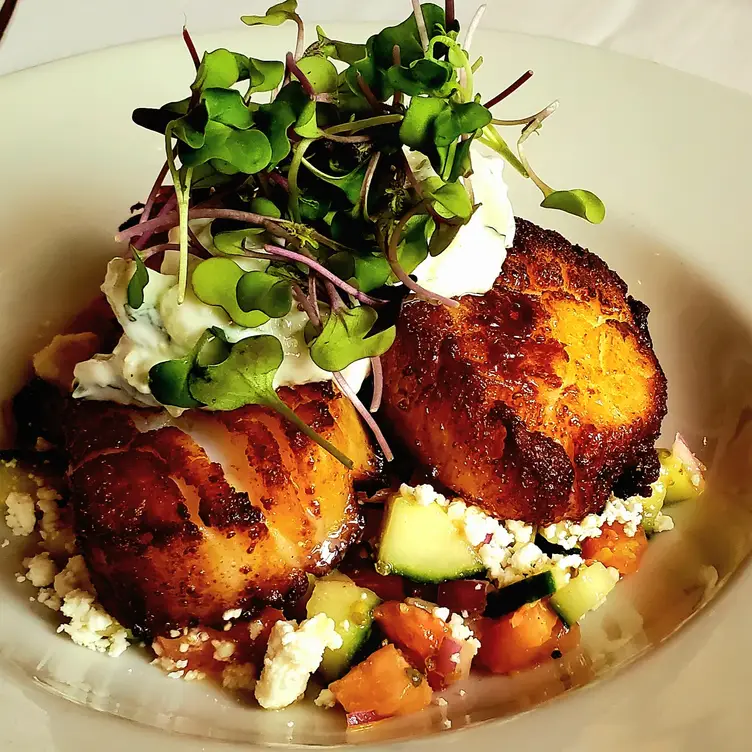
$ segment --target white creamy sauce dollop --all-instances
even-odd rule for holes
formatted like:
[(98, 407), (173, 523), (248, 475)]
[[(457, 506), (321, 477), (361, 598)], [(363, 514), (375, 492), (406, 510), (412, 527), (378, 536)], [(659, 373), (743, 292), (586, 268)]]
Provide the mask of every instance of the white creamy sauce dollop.
[[(123, 329), (123, 335), (111, 354), (100, 354), (76, 366), (74, 396), (79, 398), (158, 406), (149, 389), (149, 371), (155, 364), (187, 355), (207, 328), (218, 327), (232, 344), (251, 336), (274, 335), (282, 344), (284, 359), (274, 379), (274, 388), (330, 380), (333, 374), (319, 368), (312, 360), (304, 337), (307, 315), (295, 306), (285, 317), (270, 320), (259, 327), (249, 328), (236, 325), (221, 307), (204, 304), (194, 294), (189, 280), (185, 302), (178, 304), (178, 252), (167, 251), (160, 271), (148, 270), (149, 281), (144, 290), (144, 304), (136, 311), (127, 306), (127, 290), (136, 262), (120, 258), (110, 261), (102, 290)], [(461, 228), (448, 248), (438, 256), (426, 259), (413, 271), (420, 284), (432, 291), (448, 297), (484, 293), (490, 290), (501, 269), (514, 237), (514, 217), (503, 176), (504, 161), (488, 148), (474, 145), (471, 151), (473, 174), (471, 180), (475, 203), (480, 205), (470, 221)], [(353, 390), (358, 391), (370, 371), (370, 360), (364, 359), (350, 365), (342, 373)], [(428, 160), (419, 153), (408, 151), (407, 156), (418, 181), (423, 182), (436, 175)], [(266, 269), (267, 261), (235, 257), (236, 261), (245, 271)], [(208, 248), (212, 245), (208, 221), (196, 221), (194, 229)], [(201, 261), (195, 257), (190, 257), (189, 272)]]
[[(475, 204), (481, 204), (467, 224), (462, 226), (451, 244), (438, 256), (426, 258), (413, 272), (420, 285), (445, 297), (456, 297), (467, 294), (483, 294), (489, 291), (500, 272), (506, 256), (506, 249), (513, 245), (515, 227), (514, 214), (503, 177), (504, 159), (483, 145), (472, 145), (471, 150), (472, 173), (471, 182)], [(416, 152), (408, 152), (407, 156), (416, 177), (421, 183), (436, 175), (426, 157)]]
[[(110, 261), (102, 289), (124, 332), (112, 354), (100, 355), (77, 365), (75, 370), (76, 386), (73, 397), (130, 404), (158, 405), (149, 388), (149, 371), (154, 364), (187, 355), (207, 328), (216, 327), (222, 330), (229, 341), (233, 343), (252, 336), (274, 335), (283, 347), (284, 359), (274, 378), (274, 388), (331, 380), (332, 374), (319, 368), (311, 359), (304, 335), (307, 315), (295, 307), (284, 318), (272, 319), (259, 327), (249, 328), (236, 325), (220, 307), (204, 304), (194, 294), (189, 280), (185, 301), (177, 304), (178, 282), (178, 255), (176, 251), (167, 251), (159, 273), (149, 269), (149, 281), (144, 290), (144, 304), (136, 311), (127, 306), (127, 288), (136, 262), (119, 258)], [(352, 364), (342, 372), (349, 385), (357, 392), (370, 370), (370, 362), (366, 358)], [(265, 268), (267, 262), (251, 259), (234, 259), (247, 271)], [(199, 263), (199, 259), (191, 257), (189, 270)]]

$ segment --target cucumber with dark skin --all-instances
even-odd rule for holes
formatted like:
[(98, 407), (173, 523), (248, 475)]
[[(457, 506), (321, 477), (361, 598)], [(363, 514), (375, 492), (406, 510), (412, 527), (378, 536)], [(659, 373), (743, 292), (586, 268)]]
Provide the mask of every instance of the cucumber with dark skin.
[(552, 571), (548, 571), (531, 576), (507, 586), (495, 592), (488, 593), (484, 617), (499, 618), (515, 611), (523, 605), (537, 601), (556, 592), (557, 588), (557, 581)]

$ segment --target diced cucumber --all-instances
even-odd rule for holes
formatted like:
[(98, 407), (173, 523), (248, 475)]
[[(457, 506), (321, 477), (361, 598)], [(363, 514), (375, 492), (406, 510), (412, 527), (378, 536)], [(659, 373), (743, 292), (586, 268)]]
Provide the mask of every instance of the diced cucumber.
[(582, 568), (577, 576), (553, 595), (550, 602), (553, 607), (567, 626), (572, 626), (577, 623), (589, 612), (597, 609), (602, 605), (618, 580), (601, 562), (595, 562), (590, 565)]
[(482, 573), (485, 569), (477, 553), (462, 536), (441, 506), (435, 503), (421, 505), (406, 499), (398, 494), (390, 500), (380, 540), (377, 570), (382, 574), (399, 574), (418, 582), (436, 583), (469, 577)]
[(373, 610), (381, 601), (375, 593), (367, 589), (358, 587), (352, 580), (339, 573), (335, 573), (325, 578), (317, 581), (306, 607), (308, 618), (323, 612), (335, 622), (336, 630), (343, 640), (343, 646), (336, 650), (326, 649), (319, 669), (325, 680), (329, 682), (336, 680), (346, 673), (359, 649), (370, 635), (373, 621)]
[(665, 503), (669, 505), (687, 501), (700, 494), (700, 484), (695, 482), (695, 478), (687, 466), (674, 452), (664, 449), (659, 449), (658, 453), (661, 464), (661, 476), (664, 480), (666, 487)]
[[(531, 576), (488, 594), (487, 605), (484, 615), (493, 618), (497, 618), (513, 612), (525, 604), (534, 602), (551, 595), (557, 591), (557, 578), (554, 569)], [(563, 571), (559, 570), (563, 576)]]
[(651, 484), (652, 492), (650, 496), (641, 499), (643, 507), (642, 525), (648, 535), (655, 532), (655, 523), (663, 507), (666, 497), (667, 492), (664, 473), (663, 466), (658, 480)]

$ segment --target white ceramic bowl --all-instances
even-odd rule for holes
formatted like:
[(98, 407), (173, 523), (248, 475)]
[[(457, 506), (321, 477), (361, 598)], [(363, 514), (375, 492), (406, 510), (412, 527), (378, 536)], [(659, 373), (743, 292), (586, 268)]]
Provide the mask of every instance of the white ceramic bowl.
[[(608, 220), (598, 227), (538, 207), (533, 187), (510, 177), (516, 211), (598, 252), (626, 279), (633, 294), (651, 306), (650, 328), (671, 388), (665, 436), (679, 428), (710, 466), (708, 490), (699, 502), (674, 509), (678, 530), (653, 540), (642, 570), (618, 587), (606, 606), (584, 622), (582, 650), (566, 659), (511, 678), (477, 678), (448, 695), (448, 707), (382, 723), (368, 731), (345, 732), (341, 716), (302, 704), (276, 713), (262, 712), (208, 685), (169, 681), (135, 649), (116, 661), (81, 649), (55, 633), (55, 617), (29, 599), (31, 591), (14, 581), (23, 547), (16, 543), (0, 551), (0, 740), (34, 750), (132, 749), (134, 744), (161, 749), (214, 749), (207, 739), (257, 744), (327, 745), (382, 742), (442, 734), (424, 745), (462, 743), (491, 748), (527, 743), (559, 750), (696, 749), (746, 749), (744, 709), (734, 699), (745, 693), (749, 660), (745, 653), (752, 581), (739, 571), (752, 546), (752, 308), (749, 249), (752, 99), (652, 64), (570, 44), (512, 35), (480, 33), (475, 50), (486, 58), (478, 86), (490, 96), (530, 66), (537, 76), (498, 112), (516, 118), (559, 98), (563, 106), (528, 150), (546, 180), (558, 188), (588, 187), (608, 203)], [(0, 295), (1, 396), (10, 397), (28, 374), (28, 358), (95, 293), (107, 259), (117, 252), (111, 238), (131, 203), (143, 198), (163, 157), (161, 141), (129, 123), (132, 109), (179, 98), (192, 76), (181, 42), (163, 40), (67, 60), (0, 80), (3, 122)], [(244, 49), (259, 57), (279, 56), (289, 43), (287, 30), (264, 29), (199, 40), (202, 46)], [(116, 722), (113, 715), (193, 737), (175, 737)], [(364, 38), (374, 29), (350, 26), (330, 29), (339, 38)], [(734, 576), (729, 595), (700, 618), (694, 618)], [(49, 692), (111, 715), (98, 717), (50, 696)], [(654, 651), (690, 619), (695, 619), (665, 649)], [(569, 698), (519, 716), (553, 697)], [(472, 728), (462, 740), (444, 731)], [(628, 663), (650, 656), (626, 672)], [(504, 725), (482, 725), (504, 717)], [(594, 690), (573, 691), (596, 682)]]

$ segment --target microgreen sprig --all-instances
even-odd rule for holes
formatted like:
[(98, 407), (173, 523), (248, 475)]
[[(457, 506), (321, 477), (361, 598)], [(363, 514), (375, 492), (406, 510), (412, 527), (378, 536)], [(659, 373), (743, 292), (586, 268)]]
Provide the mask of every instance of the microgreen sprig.
[[(310, 356), (319, 367), (328, 371), (373, 430), (386, 456), (392, 455), (376, 423), (343, 378), (341, 370), (355, 360), (370, 359), (375, 379), (371, 409), (378, 409), (384, 379), (379, 359), (395, 337), (382, 304), (391, 296), (384, 285), (402, 283), (412, 294), (433, 304), (455, 307), (459, 302), (426, 289), (409, 276), (425, 258), (443, 253), (477, 209), (471, 183), (471, 147), (476, 140), (492, 148), (544, 194), (543, 204), (599, 223), (605, 212), (599, 199), (587, 190), (556, 191), (543, 181), (529, 163), (524, 144), (552, 112), (551, 106), (527, 118), (496, 119), (490, 110), (510, 96), (533, 75), (530, 70), (484, 104), (473, 83), (482, 59), (471, 60), (470, 49), (485, 6), (478, 10), (462, 42), (453, 0), (441, 6), (412, 0), (412, 13), (401, 23), (381, 30), (363, 44), (334, 40), (317, 26), (317, 41), (305, 49), (305, 28), (295, 0), (283, 0), (263, 14), (241, 17), (248, 26), (279, 26), (291, 20), (297, 29), (293, 48), (282, 61), (265, 61), (222, 48), (199, 55), (186, 29), (183, 36), (197, 71), (188, 98), (155, 108), (136, 109), (134, 122), (164, 135), (165, 161), (141, 211), (117, 236), (133, 245), (135, 265), (127, 300), (134, 310), (142, 304), (149, 277), (142, 260), (173, 246), (161, 233), (178, 228), (180, 302), (189, 290), (205, 303), (222, 308), (233, 323), (250, 328), (288, 313), (293, 300), (311, 321)], [(270, 373), (277, 372), (279, 351), (259, 336), (253, 344), (219, 347), (220, 359), (209, 366), (201, 363), (202, 339), (187, 357), (156, 366), (153, 394), (219, 410), (255, 401), (288, 415), (278, 399), (270, 397)], [(408, 148), (428, 158), (435, 176), (418, 182), (404, 156)], [(199, 243), (189, 224), (198, 219), (211, 220), (212, 243)], [(244, 256), (267, 262), (261, 271), (247, 272), (235, 261)], [(498, 128), (522, 127), (519, 139), (508, 142)], [(189, 248), (203, 258), (189, 272)], [(273, 92), (271, 101), (255, 101), (258, 93)], [(204, 337), (210, 344), (222, 340), (218, 333)], [(173, 185), (162, 185), (168, 172)]]

